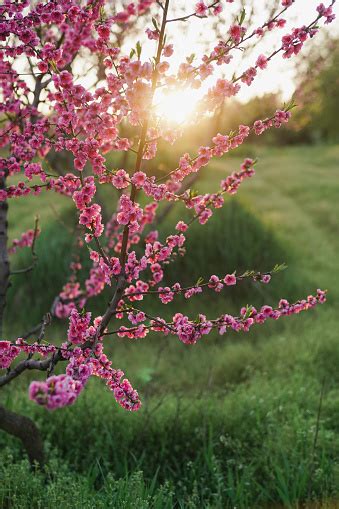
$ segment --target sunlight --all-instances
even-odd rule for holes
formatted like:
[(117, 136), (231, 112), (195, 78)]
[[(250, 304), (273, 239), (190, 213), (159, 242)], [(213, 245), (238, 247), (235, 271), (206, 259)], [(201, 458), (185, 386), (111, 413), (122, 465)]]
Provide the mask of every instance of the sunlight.
[(163, 122), (174, 124), (182, 124), (188, 122), (192, 117), (198, 101), (198, 95), (196, 90), (182, 89), (174, 90), (167, 93), (163, 93), (159, 91), (155, 107), (157, 115), (160, 116)]

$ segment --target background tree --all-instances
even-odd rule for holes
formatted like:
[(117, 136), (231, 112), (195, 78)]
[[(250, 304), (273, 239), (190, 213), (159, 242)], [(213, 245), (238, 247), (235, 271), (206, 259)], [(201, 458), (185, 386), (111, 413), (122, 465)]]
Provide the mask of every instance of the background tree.
[(301, 65), (301, 71), (299, 72), (295, 100), (300, 106), (295, 116), (292, 126), (302, 140), (307, 141), (320, 141), (318, 140), (337, 142), (339, 129), (339, 77), (338, 73), (339, 59), (338, 39), (328, 37), (323, 40), (321, 45), (309, 53), (307, 57), (302, 60)]

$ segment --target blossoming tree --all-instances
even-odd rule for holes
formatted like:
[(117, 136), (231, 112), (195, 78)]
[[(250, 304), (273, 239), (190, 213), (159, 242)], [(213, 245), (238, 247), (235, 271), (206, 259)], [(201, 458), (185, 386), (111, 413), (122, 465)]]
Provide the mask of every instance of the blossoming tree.
[[(284, 31), (286, 14), (294, 0), (282, 0), (280, 9), (255, 30), (246, 28), (246, 14), (244, 10), (232, 21), (223, 39), (216, 42), (207, 54), (189, 58), (174, 71), (169, 62), (175, 49), (168, 41), (173, 23), (219, 15), (233, 0), (218, 0), (211, 3), (197, 2), (194, 12), (171, 18), (170, 0), (138, 0), (114, 10), (111, 3), (104, 0), (50, 0), (37, 2), (5, 0), (0, 9), (0, 83), (2, 100), (0, 133), (2, 152), (0, 160), (0, 321), (2, 325), (10, 273), (9, 255), (24, 246), (30, 246), (35, 260), (35, 242), (39, 232), (38, 224), (7, 247), (7, 209), (12, 200), (45, 193), (60, 193), (74, 202), (81, 234), (79, 245), (88, 250), (91, 267), (84, 284), (80, 284), (78, 276), (83, 270), (79, 262), (71, 263), (71, 276), (38, 327), (23, 337), (0, 340), (0, 386), (6, 386), (28, 370), (44, 371), (47, 377), (30, 383), (29, 398), (51, 410), (73, 404), (92, 375), (101, 378), (119, 404), (127, 410), (138, 410), (141, 404), (138, 393), (105, 354), (105, 342), (114, 335), (127, 338), (145, 338), (150, 331), (177, 338), (185, 344), (193, 344), (214, 330), (223, 335), (228, 330), (247, 331), (253, 326), (309, 309), (325, 301), (325, 292), (321, 290), (293, 304), (282, 298), (275, 308), (265, 304), (260, 310), (248, 305), (241, 309), (238, 316), (227, 314), (209, 318), (201, 311), (196, 320), (177, 311), (170, 320), (149, 314), (147, 298), (159, 299), (165, 306), (181, 293), (188, 299), (203, 292), (222, 292), (248, 278), (267, 284), (280, 267), (264, 273), (253, 271), (216, 275), (183, 288), (179, 281), (171, 286), (162, 286), (165, 266), (178, 256), (185, 254), (185, 241), (193, 221), (205, 226), (215, 209), (222, 207), (226, 196), (235, 194), (243, 181), (254, 176), (255, 161), (246, 158), (237, 171), (223, 179), (213, 194), (194, 194), (184, 185), (188, 177), (197, 174), (213, 160), (240, 146), (252, 132), (259, 136), (268, 129), (278, 128), (289, 120), (291, 104), (250, 126), (240, 125), (230, 133), (215, 133), (208, 146), (200, 146), (194, 154), (184, 153), (173, 170), (164, 175), (152, 175), (144, 162), (157, 157), (158, 142), (162, 139), (171, 144), (181, 136), (181, 128), (160, 123), (154, 103), (157, 92), (185, 87), (198, 89), (208, 77), (216, 76), (213, 84), (202, 97), (198, 107), (199, 115), (213, 113), (225, 99), (236, 95), (242, 86), (250, 86), (258, 73), (266, 69), (275, 57), (289, 58), (299, 53), (304, 43), (316, 35), (321, 23), (330, 23), (334, 18), (332, 10), (334, 0), (329, 5), (319, 4), (310, 23), (282, 34), (280, 44), (267, 55), (259, 54), (249, 68), (229, 79), (217, 78), (220, 68), (226, 73), (234, 52), (273, 30)], [(42, 461), (42, 445), (37, 431), (32, 421), (1, 408), (0, 427), (22, 439), (32, 460)], [(140, 16), (147, 35), (154, 46), (154, 58), (142, 61), (140, 43), (126, 56), (117, 44), (114, 31), (132, 27)], [(181, 203), (191, 211), (191, 220), (173, 225), (173, 233), (165, 238), (155, 228), (159, 202)], [(78, 83), (73, 67), (76, 58), (96, 58), (98, 77), (96, 84), (86, 87)], [(96, 193), (99, 185), (120, 190), (120, 199), (108, 222), (104, 224)], [(48, 341), (47, 327), (52, 317), (69, 319), (68, 333), (61, 343), (54, 344)], [(85, 310), (87, 301), (100, 294), (107, 286), (111, 287), (111, 299), (99, 317)], [(130, 151), (135, 163), (129, 168), (112, 169), (106, 162), (105, 153)], [(60, 175), (51, 166), (49, 157), (62, 151), (71, 154), (72, 165)], [(63, 374), (54, 375), (57, 364), (63, 364)], [(129, 137), (123, 136), (122, 125), (129, 125)]]

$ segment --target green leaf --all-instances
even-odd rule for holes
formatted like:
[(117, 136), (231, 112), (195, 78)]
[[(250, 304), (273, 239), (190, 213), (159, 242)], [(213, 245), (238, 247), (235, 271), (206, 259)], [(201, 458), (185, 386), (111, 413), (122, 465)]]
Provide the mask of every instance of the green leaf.
[(139, 40), (136, 44), (136, 51), (138, 58), (139, 60), (141, 55), (142, 49), (140, 42)]
[(56, 64), (54, 60), (49, 60), (49, 62), (48, 62), (54, 72), (58, 72), (58, 69)]
[(285, 102), (283, 107), (285, 111), (289, 111), (297, 106), (294, 102), (293, 98), (288, 102), (286, 104)]
[(244, 316), (244, 319), (246, 319), (250, 317), (252, 313), (253, 308), (252, 307), (251, 305), (246, 305), (246, 312)]
[(239, 20), (239, 24), (242, 25), (243, 21), (244, 22), (246, 14), (246, 12), (245, 8), (243, 8), (241, 13), (240, 16)]
[(254, 270), (247, 270), (239, 277), (252, 277), (257, 273)]
[(198, 191), (193, 189), (190, 189), (188, 190), (189, 198), (193, 198), (198, 195)]
[(273, 268), (271, 272), (273, 273), (277, 273), (282, 271), (286, 269), (287, 269), (288, 266), (284, 263), (280, 264), (276, 264)]
[(100, 8), (100, 19), (101, 21), (105, 20), (106, 16), (104, 7), (102, 5)]

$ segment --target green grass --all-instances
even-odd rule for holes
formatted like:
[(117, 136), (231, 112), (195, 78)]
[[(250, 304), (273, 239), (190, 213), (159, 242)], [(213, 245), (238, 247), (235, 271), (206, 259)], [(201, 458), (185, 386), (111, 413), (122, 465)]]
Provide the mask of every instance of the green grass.
[[(35, 418), (45, 436), (51, 459), (48, 476), (33, 476), (22, 457), (22, 453), (16, 441), (1, 434), (0, 445), (7, 445), (0, 470), (1, 485), (0, 502), (4, 507), (170, 507), (253, 508), (296, 507), (307, 499), (319, 502), (314, 507), (338, 507), (339, 487), (339, 345), (337, 333), (339, 294), (337, 270), (339, 202), (337, 198), (339, 169), (339, 146), (278, 149), (250, 148), (259, 159), (255, 178), (243, 183), (237, 198), (228, 198), (229, 203), (205, 226), (193, 228), (187, 241), (193, 257), (181, 259), (167, 271), (166, 279), (194, 281), (199, 277), (247, 268), (269, 269), (276, 263), (286, 262), (289, 268), (266, 286), (245, 285), (218, 296), (211, 294), (186, 301), (178, 299), (166, 312), (185, 308), (192, 316), (201, 311), (213, 317), (221, 312), (237, 310), (241, 304), (275, 303), (280, 296), (296, 299), (314, 291), (317, 287), (328, 289), (328, 304), (312, 311), (257, 327), (246, 335), (210, 336), (192, 347), (155, 335), (137, 343), (116, 339), (108, 347), (116, 367), (121, 367), (140, 392), (144, 403), (138, 414), (128, 414), (116, 406), (110, 394), (98, 380), (93, 380), (72, 408), (49, 413), (27, 401), (27, 385), (32, 376), (20, 378), (15, 391), (5, 390), (2, 397), (8, 406)], [(7, 330), (18, 333), (36, 322), (62, 284), (66, 273), (72, 236), (64, 231), (59, 221), (71, 221), (63, 199), (51, 195), (59, 218), (53, 223), (46, 196), (46, 208), (41, 209), (43, 232), (37, 246), (39, 261), (35, 274), (13, 282), (10, 297)], [(223, 158), (204, 170), (197, 188), (212, 192), (220, 179), (238, 167), (240, 158)], [(10, 213), (10, 225), (22, 222), (22, 228), (33, 225), (34, 202), (16, 201)], [(161, 229), (170, 232), (179, 215), (172, 211)], [(58, 324), (49, 333), (54, 337), (62, 337), (66, 325)], [(22, 253), (14, 261), (22, 267), (29, 259), (29, 253)], [(149, 302), (153, 312), (160, 312), (161, 307)], [(320, 419), (317, 411), (324, 386)], [(92, 309), (98, 313), (103, 308), (91, 302)], [(17, 235), (20, 228), (16, 226), (11, 235)], [(319, 430), (314, 448), (317, 425)]]

